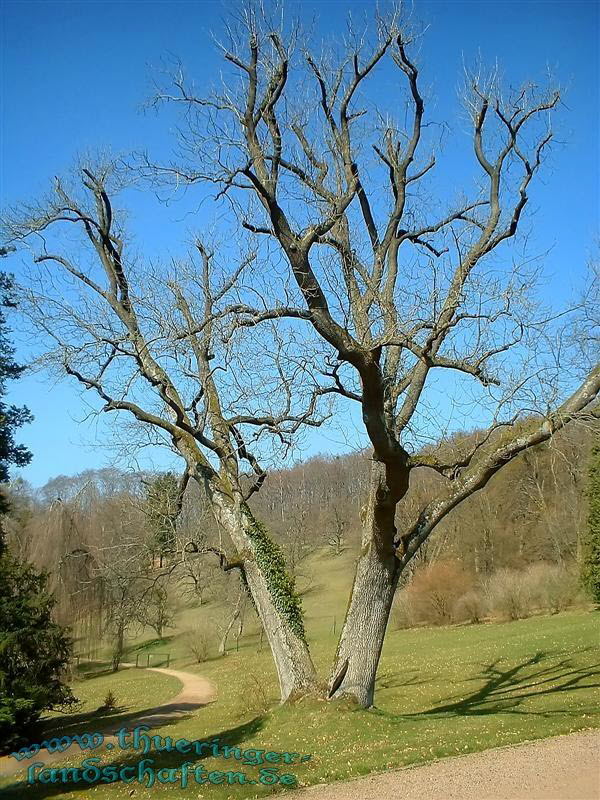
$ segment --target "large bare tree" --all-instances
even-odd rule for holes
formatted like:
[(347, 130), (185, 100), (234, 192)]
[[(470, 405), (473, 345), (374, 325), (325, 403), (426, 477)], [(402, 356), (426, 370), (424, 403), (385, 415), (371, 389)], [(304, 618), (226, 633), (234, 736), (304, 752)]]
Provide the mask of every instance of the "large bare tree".
[[(269, 18), (262, 7), (246, 4), (233, 22), (222, 48), (225, 64), (224, 89), (200, 96), (180, 67), (170, 85), (158, 91), (157, 100), (184, 106), (187, 125), (172, 163), (158, 165), (144, 155), (140, 166), (151, 178), (190, 183), (215, 182), (221, 195), (230, 199), (239, 223), (253, 238), (274, 241), (284, 256), (293, 288), (311, 326), (330, 347), (330, 375), (335, 393), (359, 406), (372, 453), (370, 489), (364, 505), (362, 543), (347, 613), (330, 677), (330, 694), (351, 694), (364, 706), (372, 705), (376, 673), (393, 597), (401, 573), (438, 524), (455, 507), (483, 486), (511, 459), (545, 441), (566, 424), (597, 417), (600, 371), (588, 354), (567, 375), (552, 342), (560, 323), (531, 302), (532, 274), (521, 264), (508, 268), (520, 251), (508, 247), (522, 227), (531, 189), (552, 140), (550, 118), (559, 103), (559, 93), (530, 84), (502, 93), (497, 74), (479, 70), (465, 75), (463, 98), (474, 169), (461, 175), (461, 196), (436, 195), (438, 171), (433, 122), (428, 117), (415, 51), (418, 39), (397, 13), (377, 19), (372, 31), (353, 31), (323, 56), (297, 28)], [(461, 404), (475, 406), (489, 427), (469, 450), (457, 456), (425, 446), (424, 433), (443, 438)], [(409, 491), (410, 473), (421, 466), (436, 470), (444, 479), (443, 489), (420, 509), (413, 522), (400, 531), (395, 524), (397, 507)], [(432, 404), (431, 384), (454, 402)], [(264, 272), (280, 275), (281, 267), (266, 262)]]
[(307, 646), (300, 603), (280, 549), (249, 509), (248, 499), (263, 483), (266, 473), (258, 459), (280, 447), (287, 449), (302, 426), (320, 424), (314, 408), (322, 387), (306, 380), (302, 351), (292, 330), (265, 327), (281, 316), (304, 317), (305, 311), (261, 304), (256, 281), (251, 292), (243, 292), (244, 277), (255, 268), (256, 252), (239, 253), (224, 244), (221, 258), (198, 238), (186, 257), (161, 265), (136, 254), (134, 243), (127, 239), (121, 212), (114, 207), (114, 198), (123, 186), (113, 164), (80, 167), (69, 184), (57, 178), (52, 193), (39, 204), (19, 207), (4, 218), (4, 234), (9, 243), (31, 251), (35, 265), (23, 281), (21, 307), (42, 342), (41, 364), (75, 380), (102, 400), (101, 412), (129, 414), (145, 433), (145, 443), (167, 444), (184, 462), (181, 493), (190, 479), (197, 482), (205, 492), (225, 543), (211, 547), (224, 570), (238, 569), (252, 597), (274, 656), (283, 699), (314, 686), (315, 674)]
[[(52, 196), (39, 206), (18, 209), (5, 220), (7, 244), (33, 246), (42, 284), (33, 276), (24, 297), (31, 321), (56, 343), (45, 359), (101, 397), (104, 411), (123, 411), (167, 442), (185, 460), (185, 477), (203, 485), (217, 520), (233, 547), (216, 552), (224, 569), (239, 568), (247, 582), (275, 657), (283, 699), (317, 686), (299, 606), (280, 551), (250, 511), (247, 501), (266, 476), (257, 456), (319, 418), (315, 416), (318, 395), (329, 395), (358, 405), (372, 452), (370, 482), (362, 513), (362, 541), (347, 613), (330, 676), (329, 695), (349, 694), (365, 707), (373, 703), (375, 678), (393, 597), (400, 575), (442, 519), (516, 456), (543, 442), (565, 425), (598, 417), (599, 370), (583, 346), (576, 369), (563, 370), (559, 319), (532, 304), (527, 290), (535, 283), (526, 266), (504, 267), (518, 252), (509, 248), (523, 224), (530, 189), (553, 137), (548, 122), (560, 96), (529, 85), (502, 95), (495, 75), (467, 74), (464, 94), (475, 171), (461, 178), (463, 197), (437, 195), (434, 127), (428, 125), (412, 35), (397, 14), (377, 20), (374, 35), (350, 32), (347, 41), (327, 58), (298, 46), (298, 30), (275, 24), (249, 5), (240, 15), (223, 52), (229, 70), (225, 88), (210, 97), (198, 96), (180, 69), (160, 99), (182, 104), (186, 113), (179, 154), (171, 164), (158, 166), (145, 156), (137, 165), (151, 180), (217, 184), (220, 197), (231, 201), (236, 232), (251, 241), (233, 270), (220, 270), (206, 243), (196, 242), (196, 255), (166, 265), (135, 257), (112, 205), (115, 178), (109, 168), (82, 169), (79, 191), (57, 182)], [(415, 514), (397, 530), (397, 508), (408, 496), (412, 470), (434, 469), (443, 479), (433, 497), (417, 504)], [(489, 423), (469, 448), (452, 448), (444, 441), (457, 419), (467, 419), (474, 405), (479, 406), (477, 424)], [(383, 106), (369, 84), (379, 73), (390, 96)], [(221, 263), (235, 261), (230, 243), (221, 252)], [(299, 324), (318, 336), (307, 348)], [(436, 406), (432, 387), (445, 396)], [(80, 239), (85, 250), (66, 250)]]

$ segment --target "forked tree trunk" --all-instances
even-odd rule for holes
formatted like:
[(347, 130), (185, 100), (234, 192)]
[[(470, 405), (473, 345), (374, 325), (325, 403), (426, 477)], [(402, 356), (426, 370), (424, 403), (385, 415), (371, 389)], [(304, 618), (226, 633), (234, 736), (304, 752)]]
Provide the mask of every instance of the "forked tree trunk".
[(281, 703), (294, 697), (317, 691), (317, 676), (306, 641), (300, 604), (294, 590), (293, 581), (287, 573), (283, 556), (280, 549), (244, 503), (216, 494), (213, 499), (216, 516), (229, 535), (236, 549), (243, 568), (243, 575), (270, 646), (279, 679)]
[(390, 612), (401, 569), (394, 551), (395, 526), (394, 521), (399, 490), (397, 486), (392, 490), (387, 484), (384, 465), (373, 462), (369, 495), (363, 519), (363, 531), (360, 554), (356, 567), (355, 576), (345, 620), (341, 632), (329, 684), (331, 696), (351, 696), (362, 706), (367, 708), (373, 705), (375, 681)]

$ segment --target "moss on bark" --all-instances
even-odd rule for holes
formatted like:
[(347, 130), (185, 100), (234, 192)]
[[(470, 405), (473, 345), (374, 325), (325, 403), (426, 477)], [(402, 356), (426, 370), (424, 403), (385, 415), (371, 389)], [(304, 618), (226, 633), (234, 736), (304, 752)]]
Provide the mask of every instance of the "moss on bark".
[(253, 546), (255, 560), (265, 580), (275, 608), (287, 622), (296, 636), (306, 643), (306, 638), (301, 601), (295, 590), (295, 581), (288, 573), (281, 548), (273, 541), (262, 524), (255, 519), (248, 507), (244, 506), (242, 510), (248, 522), (247, 532)]

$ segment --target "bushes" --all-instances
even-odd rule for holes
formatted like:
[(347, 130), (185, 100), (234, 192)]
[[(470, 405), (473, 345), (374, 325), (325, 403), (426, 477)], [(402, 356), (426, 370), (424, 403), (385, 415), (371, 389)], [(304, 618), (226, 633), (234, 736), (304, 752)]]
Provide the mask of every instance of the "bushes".
[(458, 561), (449, 560), (445, 561), (437, 561), (433, 564), (423, 567), (416, 572), (409, 586), (409, 592), (417, 621), (433, 624), (447, 624), (453, 621), (453, 609), (459, 598), (472, 588), (473, 580)]
[(405, 589), (399, 592), (396, 596), (391, 614), (391, 618), (392, 624), (395, 629), (405, 629), (413, 627), (417, 624), (417, 617), (411, 595), (409, 591)]
[(522, 570), (501, 569), (479, 584), (455, 561), (439, 561), (434, 564), (417, 570), (409, 586), (399, 592), (394, 603), (393, 622), (395, 628), (408, 628), (420, 624), (440, 625), (460, 622), (479, 623), (485, 618), (515, 620), (527, 617), (539, 612), (558, 613), (579, 600), (576, 575), (564, 567), (544, 562), (533, 564)]
[(473, 624), (481, 623), (486, 614), (486, 607), (484, 597), (480, 591), (473, 589), (461, 596), (457, 601), (454, 607), (453, 619), (457, 622), (467, 622)]
[(248, 672), (242, 682), (236, 705), (239, 719), (246, 717), (253, 717), (266, 714), (276, 701), (276, 699), (270, 696), (267, 683), (264, 675), (258, 675), (252, 672)]
[(196, 663), (201, 663), (207, 660), (212, 649), (214, 649), (214, 633), (203, 628), (196, 628), (185, 631), (184, 638), (185, 646), (188, 653), (195, 658)]
[(503, 569), (498, 571), (487, 580), (485, 587), (485, 596), (487, 608), (490, 614), (504, 619), (515, 620), (528, 616), (530, 608), (523, 573), (508, 569)]
[(580, 599), (578, 589), (577, 580), (574, 574), (565, 568), (556, 565), (540, 562), (527, 568), (524, 574), (524, 579), (533, 607), (556, 613), (565, 609)]
[(117, 699), (112, 690), (109, 690), (106, 695), (103, 704), (99, 707), (98, 712), (109, 712), (114, 711), (117, 707)]
[(556, 613), (568, 607), (578, 599), (576, 576), (563, 567), (541, 562), (529, 566), (524, 571), (508, 570), (501, 570), (490, 578), (486, 586), (486, 596), (489, 613), (493, 616), (509, 619), (517, 619), (527, 617), (536, 611), (546, 611)]

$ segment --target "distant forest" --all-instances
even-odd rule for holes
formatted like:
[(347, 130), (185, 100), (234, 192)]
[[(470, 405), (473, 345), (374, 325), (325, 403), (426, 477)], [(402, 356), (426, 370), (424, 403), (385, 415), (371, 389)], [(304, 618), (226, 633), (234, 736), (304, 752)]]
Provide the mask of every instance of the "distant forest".
[[(58, 602), (57, 616), (93, 640), (108, 636), (122, 640), (134, 617), (140, 624), (153, 626), (160, 634), (173, 616), (174, 600), (196, 606), (214, 599), (235, 613), (236, 594), (231, 592), (231, 577), (222, 567), (226, 544), (197, 485), (189, 483), (180, 505), (176, 493), (179, 477), (171, 473), (145, 474), (105, 468), (54, 478), (38, 490), (19, 479), (11, 484), (11, 514), (6, 523), (9, 544), (20, 556), (49, 571)], [(593, 429), (583, 426), (570, 426), (545, 445), (521, 455), (492, 478), (487, 487), (466, 500), (441, 523), (404, 578), (402, 587), (409, 585), (415, 573), (442, 558), (446, 568), (431, 576), (435, 583), (460, 582), (469, 574), (468, 588), (501, 571), (523, 570), (540, 562), (574, 573), (587, 512), (585, 486)], [(261, 490), (251, 498), (252, 512), (272, 530), (301, 592), (311, 585), (310, 559), (337, 556), (353, 557), (359, 550), (361, 504), (366, 498), (370, 455), (367, 451), (339, 457), (317, 456), (292, 468), (271, 471)], [(428, 497), (438, 492), (445, 479), (425, 466), (413, 472), (411, 489), (398, 511), (396, 523), (399, 532), (411, 522)], [(455, 435), (442, 446), (453, 450), (470, 449), (478, 432)], [(144, 619), (138, 616), (141, 605), (146, 609)]]

